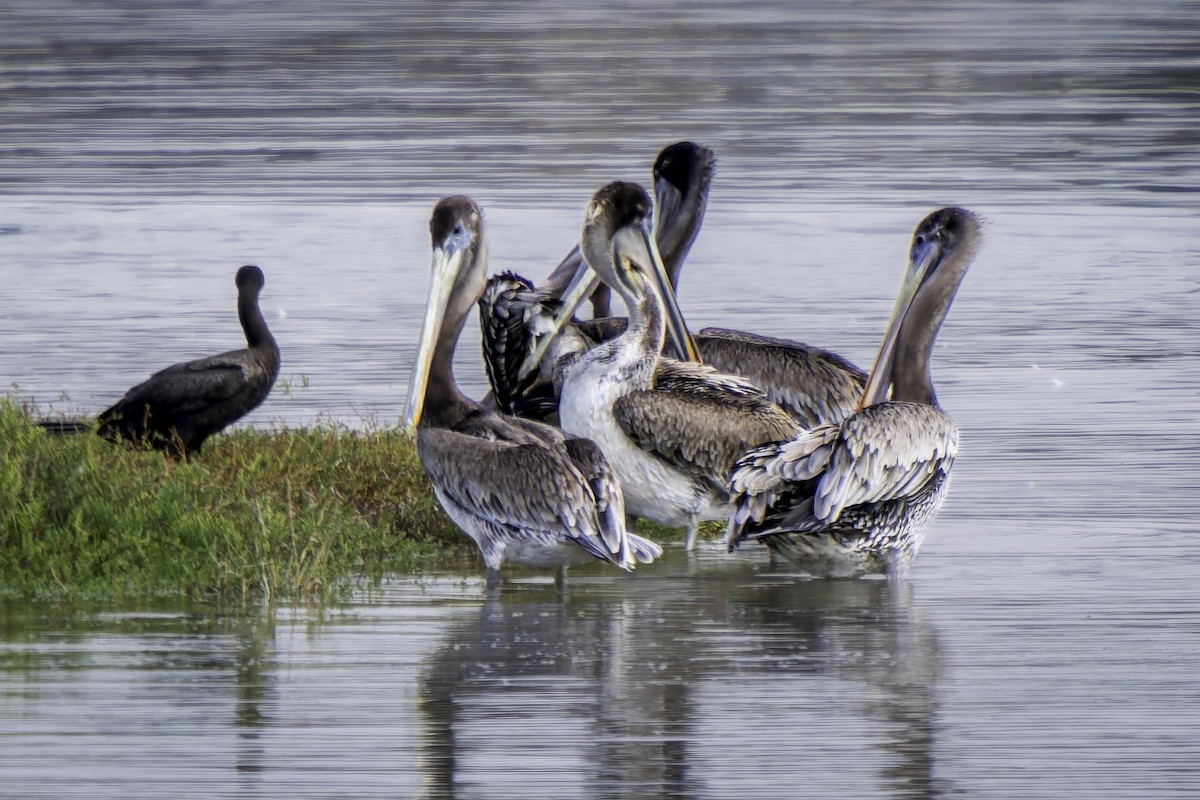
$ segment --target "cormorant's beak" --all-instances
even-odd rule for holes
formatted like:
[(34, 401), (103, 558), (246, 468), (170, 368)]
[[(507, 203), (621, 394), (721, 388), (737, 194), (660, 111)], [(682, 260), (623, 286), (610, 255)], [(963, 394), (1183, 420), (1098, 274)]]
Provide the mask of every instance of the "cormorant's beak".
[(409, 386), (404, 421), (405, 429), (412, 431), (420, 423), (424, 409), (426, 390), (433, 358), (442, 330), (443, 321), (451, 294), (464, 257), (464, 248), (452, 243), (449, 247), (438, 246), (433, 249), (431, 282), (425, 316)]
[(923, 239), (912, 246), (908, 269), (882, 344), (874, 363), (858, 408), (860, 410), (887, 400), (888, 394), (892, 380), (893, 364), (898, 336), (907, 315), (922, 285), (941, 260), (942, 247), (931, 239)]
[(640, 226), (624, 226), (615, 233), (613, 240), (613, 260), (619, 270), (625, 269), (627, 264), (635, 265), (657, 292), (664, 312), (667, 338), (681, 360), (697, 363), (702, 362), (697, 346), (687, 327), (686, 322), (680, 309), (669, 277), (654, 239), (646, 229)]

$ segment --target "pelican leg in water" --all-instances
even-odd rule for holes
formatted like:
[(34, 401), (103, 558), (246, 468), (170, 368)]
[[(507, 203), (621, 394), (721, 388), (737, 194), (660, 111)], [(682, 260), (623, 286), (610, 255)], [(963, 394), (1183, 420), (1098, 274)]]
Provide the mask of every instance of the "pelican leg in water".
[[(731, 510), (726, 480), (737, 456), (749, 448), (793, 435), (798, 430), (791, 418), (744, 380), (714, 372), (711, 368), (661, 359), (670, 366), (660, 367), (660, 352), (668, 329), (672, 330), (691, 357), (695, 355), (649, 227), (650, 199), (637, 184), (612, 183), (598, 191), (588, 208), (581, 238), (581, 249), (589, 267), (578, 272), (572, 287), (589, 281), (592, 270), (622, 296), (630, 310), (629, 323), (621, 336), (601, 344), (571, 362), (562, 378), (559, 414), (563, 431), (597, 442), (620, 479), (629, 512), (660, 523), (688, 528), (688, 549), (694, 547), (698, 520), (727, 518)], [(555, 323), (565, 326), (570, 315), (566, 307)]]
[(436, 204), (430, 222), (433, 250), (433, 270), (429, 300), (409, 391), (404, 423), (416, 432), (419, 457), (443, 509), (479, 546), (487, 566), (489, 587), (496, 584), (501, 564), (505, 560), (563, 570), (567, 565), (601, 558), (628, 570), (659, 557), (661, 550), (655, 543), (625, 531), (624, 505), (618, 481), (596, 445), (543, 424), (499, 414), (467, 399), (459, 390), (452, 372), (453, 353), (468, 313), (483, 292), (487, 265), (482, 213), (471, 199), (456, 195)]
[[(596, 341), (612, 338), (623, 328), (624, 320), (619, 318), (620, 329), (610, 325), (595, 333), (578, 326), (569, 326), (556, 336), (549, 334), (549, 321), (558, 314), (566, 288), (584, 261), (577, 244), (539, 288), (517, 274), (506, 272), (490, 278), (479, 306), (484, 361), (496, 406), (505, 412), (543, 421), (555, 421), (558, 401), (557, 383), (563, 360), (592, 348)], [(677, 285), (680, 269), (700, 229), (716, 160), (711, 150), (686, 140), (666, 146), (657, 156), (652, 169), (656, 191), (654, 234), (673, 287)], [(611, 290), (597, 279), (580, 287), (578, 302), (591, 298), (594, 315), (608, 321), (608, 300)], [(536, 371), (520, 369), (525, 360), (540, 365)], [(683, 351), (676, 346), (676, 354), (683, 358)], [(537, 356), (529, 357), (536, 348)]]
[[(99, 415), (97, 433), (112, 441), (122, 440), (165, 451), (176, 457), (190, 457), (198, 453), (207, 438), (225, 428), (259, 406), (270, 393), (281, 366), (280, 351), (259, 308), (259, 296), (265, 284), (265, 275), (257, 266), (243, 266), (235, 274), (238, 316), (247, 342), (246, 348), (172, 365), (155, 373), (144, 382), (132, 388), (117, 402)], [(90, 430), (90, 426), (79, 421), (39, 421), (39, 425), (53, 432), (78, 432)]]
[(915, 557), (927, 526), (945, 499), (958, 444), (958, 428), (938, 405), (930, 373), (930, 352), (954, 296), (979, 247), (981, 223), (977, 216), (965, 209), (949, 208), (930, 213), (916, 228), (901, 293), (857, 412), (839, 423), (820, 425), (789, 440), (753, 449), (739, 459), (730, 479), (736, 507), (728, 526), (727, 543), (731, 551), (747, 538), (757, 538), (796, 566), (819, 576), (844, 577), (880, 572), (891, 575), (903, 572)]

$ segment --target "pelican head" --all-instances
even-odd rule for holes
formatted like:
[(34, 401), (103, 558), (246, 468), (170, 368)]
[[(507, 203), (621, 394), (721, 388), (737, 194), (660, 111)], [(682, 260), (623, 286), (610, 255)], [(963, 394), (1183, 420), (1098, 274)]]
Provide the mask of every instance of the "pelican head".
[(548, 348), (552, 337), (569, 322), (576, 308), (591, 292), (598, 278), (621, 294), (631, 309), (648, 297), (663, 309), (669, 338), (676, 350), (687, 360), (700, 362), (698, 350), (687, 328), (650, 229), (652, 213), (650, 197), (640, 185), (624, 182), (614, 182), (603, 187), (595, 194), (586, 211), (580, 247), (584, 259), (562, 296), (562, 307), (551, 324), (552, 331), (541, 339), (522, 365), (519, 374), (522, 378), (534, 369)]
[(699, 362), (700, 358), (697, 347), (687, 328), (657, 246), (649, 228), (651, 213), (650, 198), (642, 187), (634, 183), (614, 182), (600, 189), (594, 196), (586, 212), (581, 244), (585, 260), (603, 281), (621, 293), (631, 309), (647, 296), (656, 299), (665, 312), (667, 334), (673, 345), (685, 360)]
[(715, 155), (710, 149), (689, 141), (683, 141), (668, 146), (660, 152), (653, 167), (655, 198), (654, 233), (674, 290), (678, 288), (678, 281), (682, 266), (702, 224), (711, 183), (715, 169)]
[[(581, 240), (581, 249), (585, 259), (604, 282), (621, 292), (623, 296), (639, 296), (644, 293), (645, 278), (656, 271), (655, 262), (662, 262), (649, 230), (652, 213), (651, 199), (642, 187), (632, 183), (615, 182), (602, 187), (593, 197), (587, 209)], [(624, 250), (625, 259), (618, 256), (618, 246)]]
[(977, 252), (981, 239), (982, 220), (966, 208), (949, 207), (933, 212), (923, 219), (914, 232), (908, 265), (897, 302), (862, 398), (860, 409), (887, 400), (889, 389), (893, 390), (891, 399), (936, 404), (929, 372), (929, 358), (934, 341), (956, 292)]
[(438, 392), (453, 391), (452, 358), (455, 345), (466, 316), (481, 295), (485, 286), (487, 261), (481, 209), (467, 196), (454, 196), (443, 199), (436, 204), (429, 222), (432, 244), (432, 272), (426, 311), (410, 382), (404, 420), (405, 427), (412, 430), (420, 423), (426, 406), (427, 395), (436, 383)]

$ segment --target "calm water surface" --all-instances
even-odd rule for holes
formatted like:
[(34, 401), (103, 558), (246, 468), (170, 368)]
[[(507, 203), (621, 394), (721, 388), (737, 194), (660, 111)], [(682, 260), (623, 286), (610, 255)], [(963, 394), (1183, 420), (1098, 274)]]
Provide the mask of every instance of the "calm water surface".
[[(687, 265), (681, 295), (690, 320), (804, 339), (869, 365), (897, 291), (911, 227), (934, 206), (962, 204), (988, 217), (988, 242), (956, 300), (934, 358), (940, 400), (964, 431), (953, 492), (907, 582), (817, 582), (774, 571), (761, 554), (679, 553), (628, 577), (597, 567), (579, 570), (560, 599), (544, 576), (521, 573), (490, 599), (474, 574), (398, 580), (345, 606), (229, 615), (208, 607), (0, 607), (0, 797), (761, 797), (1183, 797), (1200, 795), (1200, 479), (1200, 195), (1200, 5), (1194, 2), (911, 3), (728, 3), (440, 3), (211, 1), (188, 4), (14, 0), (6, 5), (0, 73), (0, 378), (19, 398), (93, 414), (157, 367), (239, 345), (232, 280), (238, 265), (257, 262), (269, 277), (263, 305), (283, 350), (285, 383), (243, 425), (394, 422), (400, 414), (429, 272), (427, 213), (438, 196), (467, 191), (486, 208), (493, 264), (541, 278), (575, 240), (589, 194), (611, 178), (644, 180), (660, 146), (691, 137), (715, 149), (720, 163), (705, 227)], [(472, 341), (459, 355), (459, 377), (471, 394), (483, 394), (482, 370)]]

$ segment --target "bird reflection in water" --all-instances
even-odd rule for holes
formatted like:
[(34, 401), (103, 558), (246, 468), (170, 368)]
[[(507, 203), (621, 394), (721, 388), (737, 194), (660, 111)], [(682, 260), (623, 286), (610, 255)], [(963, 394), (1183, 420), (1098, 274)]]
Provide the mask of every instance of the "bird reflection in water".
[(708, 796), (720, 785), (757, 786), (748, 764), (769, 764), (770, 775), (811, 786), (838, 778), (822, 753), (853, 759), (858, 777), (901, 797), (938, 797), (933, 759), (940, 664), (936, 631), (917, 613), (909, 583), (880, 581), (796, 581), (793, 577), (756, 573), (753, 565), (717, 561), (704, 558), (697, 574), (650, 581), (580, 580), (566, 599), (545, 585), (518, 585), (488, 597), (477, 617), (458, 625), (425, 664), (419, 682), (418, 714), (423, 726), (426, 797), (459, 797), (486, 788), (488, 794), (563, 796), (690, 798)]

